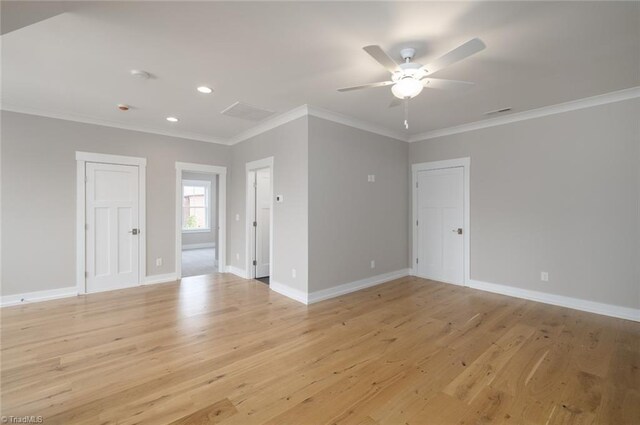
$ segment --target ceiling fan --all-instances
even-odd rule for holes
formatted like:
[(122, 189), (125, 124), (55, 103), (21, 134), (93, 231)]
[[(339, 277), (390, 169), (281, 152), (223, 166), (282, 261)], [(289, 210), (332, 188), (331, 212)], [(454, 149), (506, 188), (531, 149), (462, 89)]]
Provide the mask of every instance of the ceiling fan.
[(443, 89), (463, 89), (471, 86), (475, 83), (461, 81), (431, 78), (430, 75), (483, 50), (486, 46), (478, 37), (466, 42), (437, 59), (431, 63), (423, 65), (411, 61), (415, 54), (415, 48), (405, 48), (400, 51), (403, 62), (398, 64), (376, 44), (362, 48), (391, 73), (391, 80), (357, 86), (338, 89), (340, 92), (379, 87), (392, 86), (391, 90), (395, 98), (388, 107), (398, 106), (401, 100), (405, 100), (405, 120), (404, 125), (408, 130), (408, 100), (420, 94), (424, 87)]

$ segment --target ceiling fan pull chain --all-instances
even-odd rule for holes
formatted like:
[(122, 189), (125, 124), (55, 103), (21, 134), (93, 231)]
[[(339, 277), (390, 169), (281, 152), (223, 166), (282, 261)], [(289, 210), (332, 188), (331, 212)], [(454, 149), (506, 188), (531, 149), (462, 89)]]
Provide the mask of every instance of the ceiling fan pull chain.
[(409, 126), (408, 122), (409, 114), (409, 99), (407, 98), (405, 98), (404, 103), (404, 118), (405, 116), (404, 123), (405, 129), (407, 129), (408, 131)]

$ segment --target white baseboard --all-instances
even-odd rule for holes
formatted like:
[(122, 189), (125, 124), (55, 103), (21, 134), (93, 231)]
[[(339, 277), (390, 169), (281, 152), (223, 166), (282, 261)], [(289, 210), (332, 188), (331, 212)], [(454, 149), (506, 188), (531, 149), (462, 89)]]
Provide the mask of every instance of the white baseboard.
[(640, 322), (640, 309), (636, 309), (627, 307), (613, 305), (575, 298), (525, 289), (475, 280), (469, 280), (466, 286), (476, 289), (500, 294), (569, 308), (608, 316)]
[(177, 281), (177, 277), (176, 273), (169, 273), (165, 274), (146, 276), (143, 280), (142, 285), (148, 285), (166, 283), (173, 282)]
[(240, 268), (229, 265), (227, 265), (226, 268), (226, 272), (229, 273), (233, 274), (242, 278), (247, 279), (247, 274), (245, 270)]
[(4, 307), (27, 303), (38, 302), (63, 298), (77, 296), (78, 294), (76, 285), (71, 287), (66, 287), (49, 290), (37, 291), (12, 295), (7, 295), (0, 297), (0, 306)]
[[(76, 285), (71, 287), (59, 288), (50, 290), (38, 291), (11, 295), (7, 295), (0, 297), (0, 307), (4, 307), (27, 303), (38, 302), (77, 296), (78, 292)], [(177, 281), (175, 272), (167, 274), (148, 276), (144, 278), (142, 285), (158, 284), (162, 283), (173, 282)]]
[(182, 250), (200, 249), (207, 248), (215, 248), (215, 242), (210, 242), (208, 243), (188, 244), (183, 244), (182, 246)]
[(278, 293), (294, 300), (300, 302), (304, 304), (308, 304), (308, 297), (307, 293), (272, 280), (271, 279), (269, 285), (270, 289)]
[(309, 304), (340, 296), (363, 289), (374, 286), (396, 279), (410, 275), (410, 269), (402, 269), (395, 271), (378, 275), (352, 282), (347, 283), (323, 290), (313, 292), (308, 294), (307, 300)]

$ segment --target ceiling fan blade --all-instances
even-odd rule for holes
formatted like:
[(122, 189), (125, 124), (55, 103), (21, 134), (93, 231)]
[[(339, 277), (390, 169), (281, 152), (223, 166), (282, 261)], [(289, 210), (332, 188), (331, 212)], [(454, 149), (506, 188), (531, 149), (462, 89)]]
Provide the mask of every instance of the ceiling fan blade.
[(479, 38), (475, 38), (461, 45), (442, 56), (431, 63), (426, 65), (423, 67), (429, 75), (466, 58), (485, 49), (486, 45)]
[(463, 90), (468, 89), (476, 85), (474, 84), (476, 83), (463, 81), (442, 79), (428, 78), (423, 79), (423, 85), (427, 88), (441, 89), (448, 90)]
[(394, 84), (394, 82), (392, 81), (387, 81), (383, 82), (380, 82), (367, 84), (358, 86), (343, 88), (338, 89), (338, 91), (343, 92), (362, 89), (380, 87), (386, 86)]
[(391, 108), (393, 108), (401, 105), (402, 103), (402, 101), (400, 99), (396, 98), (394, 98), (390, 103), (388, 107)]
[(395, 72), (398, 68), (398, 64), (388, 55), (384, 52), (380, 46), (376, 45), (371, 45), (363, 47), (363, 49), (391, 73)]

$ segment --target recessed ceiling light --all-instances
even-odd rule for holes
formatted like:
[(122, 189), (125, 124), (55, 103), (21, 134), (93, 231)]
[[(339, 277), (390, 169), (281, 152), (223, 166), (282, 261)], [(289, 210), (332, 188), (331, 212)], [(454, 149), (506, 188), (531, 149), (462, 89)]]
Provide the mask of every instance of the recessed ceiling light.
[(213, 90), (209, 87), (205, 86), (200, 86), (196, 89), (201, 93), (208, 94), (212, 93)]
[(166, 120), (170, 122), (174, 123), (179, 121), (178, 118), (171, 116), (169, 117), (167, 117)]

